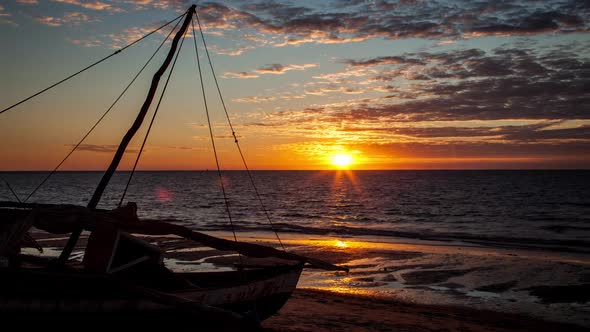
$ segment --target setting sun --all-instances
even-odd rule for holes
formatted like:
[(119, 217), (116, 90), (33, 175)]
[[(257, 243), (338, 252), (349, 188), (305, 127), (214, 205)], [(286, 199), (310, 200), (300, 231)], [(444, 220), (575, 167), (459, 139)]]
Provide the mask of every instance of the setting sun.
[(342, 249), (348, 247), (347, 243), (344, 242), (340, 240), (336, 240), (335, 242), (335, 246)]
[(342, 154), (337, 154), (333, 156), (332, 160), (332, 164), (334, 164), (334, 165), (342, 168), (347, 167), (353, 163), (353, 159), (351, 155), (347, 154), (344, 154), (340, 153)]

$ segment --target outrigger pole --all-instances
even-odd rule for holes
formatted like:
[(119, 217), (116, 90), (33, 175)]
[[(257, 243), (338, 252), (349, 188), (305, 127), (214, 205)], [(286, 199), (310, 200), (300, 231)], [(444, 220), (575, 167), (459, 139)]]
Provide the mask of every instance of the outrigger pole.
[[(196, 5), (192, 5), (187, 12), (182, 26), (173, 39), (171, 47), (168, 54), (160, 68), (154, 75), (146, 98), (133, 124), (123, 138), (114, 156), (110, 165), (103, 176), (86, 208), (92, 209), (96, 208), (109, 181), (116, 170), (125, 151), (129, 143), (141, 126), (155, 95), (161, 77), (167, 69), (173, 58), (177, 48), (179, 40), (185, 33), (191, 21), (196, 9)], [(59, 263), (65, 263), (68, 259), (76, 244), (82, 231), (82, 227), (72, 233), (58, 260)]]

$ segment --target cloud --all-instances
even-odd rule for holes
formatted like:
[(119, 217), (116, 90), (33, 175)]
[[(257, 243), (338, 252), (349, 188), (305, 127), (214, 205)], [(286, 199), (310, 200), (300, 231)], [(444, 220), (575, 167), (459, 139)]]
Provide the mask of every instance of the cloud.
[[(159, 1), (149, 0), (128, 0), (127, 2), (131, 4), (136, 8), (134, 9), (144, 9), (153, 7), (153, 5)], [(161, 2), (167, 3), (167, 1), (160, 1)]]
[(114, 12), (123, 12), (124, 10), (120, 8), (114, 6), (110, 4), (95, 0), (93, 1), (70, 0), (52, 0), (50, 1), (61, 3), (78, 6), (88, 9), (100, 11), (104, 10)]
[(4, 12), (5, 11), (5, 7), (1, 5), (0, 6), (0, 17), (7, 17), (12, 16), (8, 13)]
[[(533, 0), (510, 3), (496, 3), (462, 0), (448, 1), (436, 0), (427, 2), (402, 1), (398, 2), (370, 1), (336, 1), (329, 6), (303, 6), (298, 3), (284, 3), (276, 1), (248, 2), (236, 1), (232, 7), (220, 2), (206, 2), (199, 5), (198, 12), (205, 33), (233, 37), (239, 33), (238, 41), (229, 48), (214, 47), (210, 50), (219, 54), (235, 56), (260, 47), (280, 47), (314, 44), (356, 43), (375, 38), (387, 39), (422, 38), (437, 40), (441, 43), (453, 43), (460, 39), (487, 36), (522, 36), (590, 31), (589, 21), (590, 9), (583, 2), (572, 0), (550, 2), (540, 5)], [(130, 0), (119, 6), (110, 1), (52, 0), (93, 10), (116, 12), (132, 9), (136, 10), (150, 8), (184, 10), (190, 2), (186, 0)], [(396, 59), (395, 55), (372, 60), (391, 65), (395, 61), (409, 61), (418, 59)], [(362, 62), (349, 64), (358, 67), (366, 64)], [(274, 74), (280, 71), (267, 71)]]
[(256, 47), (251, 45), (247, 46), (235, 46), (231, 48), (222, 48), (216, 45), (212, 45), (208, 47), (211, 51), (221, 55), (236, 56), (240, 55), (249, 50), (256, 48)]
[[(83, 151), (103, 153), (113, 153), (117, 151), (118, 147), (118, 145), (106, 145), (86, 144), (82, 144), (76, 149), (79, 151)], [(138, 149), (136, 148), (128, 147), (126, 151), (128, 153), (137, 153)], [(66, 147), (71, 148), (75, 147), (75, 144), (67, 144)]]
[(495, 22), (482, 22), (474, 27), (465, 35), (468, 37), (483, 36), (487, 36), (491, 35), (496, 36), (528, 35), (552, 32), (568, 32), (568, 30), (575, 31), (584, 26), (583, 20), (578, 16), (574, 14), (566, 14), (554, 11), (538, 12), (511, 19), (505, 23), (501, 21)]
[[(550, 142), (546, 143), (541, 142), (533, 144), (528, 143), (496, 142), (477, 141), (473, 142), (467, 141), (463, 142), (453, 142), (453, 144), (443, 144), (414, 142), (378, 144), (362, 147), (364, 151), (369, 151), (373, 154), (380, 154), (388, 156), (394, 155), (393, 162), (397, 159), (403, 162), (403, 158), (410, 158), (415, 161), (418, 168), (423, 168), (430, 163), (436, 168), (441, 168), (438, 164), (445, 162), (450, 166), (461, 168), (469, 167), (469, 162), (477, 163), (485, 168), (501, 168), (505, 167), (516, 168), (529, 168), (520, 166), (521, 164), (545, 168), (567, 168), (588, 167), (588, 159), (590, 155), (587, 151), (590, 146), (588, 143), (569, 143), (555, 144)], [(425, 159), (421, 162), (416, 162), (420, 159)], [(362, 148), (351, 145), (355, 148)]]
[[(114, 49), (120, 48), (129, 44), (132, 42), (137, 40), (151, 32), (167, 22), (160, 21), (144, 26), (127, 28), (122, 32), (102, 35), (85, 39), (78, 39), (72, 38), (68, 39), (71, 43), (82, 46), (87, 47), (108, 46)], [(156, 33), (165, 36), (168, 34), (172, 28), (171, 26), (160, 30)]]
[(1, 5), (0, 6), (0, 24), (6, 24), (15, 25), (17, 24), (10, 19), (8, 18), (12, 16), (10, 13), (5, 12), (5, 7)]
[(75, 45), (78, 45), (84, 47), (99, 47), (104, 45), (103, 41), (96, 39), (93, 40), (89, 39), (85, 40), (83, 39), (67, 38), (67, 41)]
[(585, 125), (573, 128), (548, 129), (553, 125), (562, 121), (550, 121), (540, 120), (531, 124), (517, 125), (498, 125), (496, 121), (479, 121), (480, 126), (460, 126), (465, 121), (460, 121), (454, 126), (447, 125), (457, 121), (448, 122), (440, 121), (429, 121), (422, 125), (402, 123), (392, 124), (385, 126), (375, 122), (370, 126), (357, 126), (353, 124), (342, 129), (352, 133), (364, 131), (371, 132), (374, 134), (379, 133), (382, 135), (394, 135), (397, 137), (404, 137), (404, 140), (419, 141), (424, 139), (428, 140), (433, 139), (448, 139), (452, 138), (456, 143), (458, 141), (473, 142), (483, 138), (488, 142), (494, 141), (501, 142), (508, 140), (524, 142), (529, 141), (564, 139), (571, 140), (585, 140), (590, 138), (590, 127)]
[[(192, 1), (186, 0), (154, 0), (149, 2), (149, 5), (153, 8), (165, 10), (166, 9), (176, 9), (177, 11), (184, 10), (188, 7), (191, 2)], [(137, 4), (141, 4), (143, 2), (147, 2), (144, 0), (135, 0)]]
[(306, 97), (306, 95), (304, 94), (288, 94), (280, 96), (280, 98), (285, 100), (302, 99)]
[(503, 138), (510, 140), (516, 140), (525, 142), (550, 141), (565, 141), (563, 140), (572, 141), (579, 141), (586, 142), (590, 147), (590, 125), (584, 125), (574, 128), (552, 129), (540, 128), (544, 130), (524, 130), (507, 133)]
[[(590, 98), (584, 91), (590, 80), (590, 60), (576, 53), (567, 51), (567, 46), (559, 50), (537, 51), (526, 49), (513, 49), (499, 48), (487, 53), (477, 49), (462, 50), (442, 53), (425, 53), (407, 54), (393, 62), (382, 61), (383, 57), (360, 60), (346, 60), (351, 66), (360, 65), (369, 68), (387, 63), (393, 63), (377, 72), (367, 72), (372, 80), (383, 85), (371, 86), (373, 90), (389, 93), (388, 98), (399, 100), (415, 99), (403, 104), (406, 113), (446, 114), (446, 118), (468, 116), (472, 118), (545, 118), (549, 119), (575, 117), (584, 117), (582, 110), (587, 106)], [(393, 112), (402, 112), (402, 106), (398, 105), (381, 106)], [(401, 84), (396, 80), (401, 77), (415, 82)], [(401, 58), (419, 59), (421, 61), (400, 61)]]
[[(541, 7), (532, 0), (506, 4), (457, 0), (452, 2), (442, 1), (421, 2), (405, 1), (391, 3), (382, 1), (336, 1), (328, 10), (326, 6), (305, 6), (274, 1), (236, 3), (234, 7), (218, 2), (204, 2), (197, 8), (205, 33), (231, 36), (239, 32), (243, 38), (229, 48), (212, 47), (212, 51), (224, 55), (235, 56), (256, 48), (267, 46), (281, 47), (311, 43), (320, 44), (353, 43), (375, 38), (393, 39), (406, 38), (423, 38), (436, 39), (443, 43), (452, 43), (463, 38), (473, 38), (483, 36), (525, 36), (534, 34), (588, 32), (590, 28), (587, 18), (590, 11), (583, 2), (571, 0), (547, 3)], [(52, 0), (51, 1), (97, 11), (120, 12), (131, 9), (137, 10), (151, 8), (184, 10), (190, 2), (186, 0), (129, 0), (120, 4), (112, 1)], [(100, 40), (102, 44), (120, 46), (122, 40), (130, 40), (122, 34), (113, 34), (84, 42), (79, 45), (98, 45)], [(396, 62), (420, 61), (414, 58), (400, 59), (393, 55), (379, 59), (371, 59), (384, 65)], [(59, 18), (47, 15), (39, 18), (41, 22), (52, 26), (63, 25)], [(260, 68), (260, 73), (284, 73), (271, 66)], [(363, 62), (369, 60), (357, 60), (348, 65), (359, 67), (372, 64)], [(32, 3), (36, 0), (17, 0), (26, 3)], [(4, 17), (3, 22), (8, 23), (8, 19)], [(301, 70), (294, 67), (289, 70)]]
[(15, 2), (19, 3), (24, 4), (37, 4), (39, 3), (38, 0), (18, 0)]
[[(590, 157), (590, 139), (590, 95), (586, 92), (590, 83), (590, 61), (583, 45), (572, 43), (549, 48), (512, 48), (500, 47), (486, 52), (479, 49), (461, 49), (453, 51), (432, 53), (424, 52), (346, 60), (347, 67), (343, 72), (319, 75), (313, 78), (329, 81), (306, 84), (306, 94), (323, 95), (330, 93), (345, 93), (354, 81), (343, 84), (332, 83), (345, 78), (363, 79), (371, 82), (362, 89), (384, 94), (379, 97), (343, 100), (332, 104), (315, 105), (301, 110), (291, 110), (266, 114), (263, 121), (268, 127), (294, 137), (304, 137), (305, 141), (319, 144), (340, 143), (361, 148), (370, 145), (378, 150), (405, 151), (408, 156), (413, 155), (410, 147), (417, 150), (414, 155), (448, 157), (452, 147), (456, 147), (456, 155), (462, 157), (492, 157), (499, 156), (518, 157), (519, 153), (526, 157), (549, 156), (544, 149), (564, 158), (573, 154)], [(478, 147), (486, 151), (477, 152)]]
[(235, 72), (229, 71), (224, 73), (224, 77), (229, 78), (244, 78), (242, 79), (251, 78), (256, 78), (260, 76), (246, 72)]
[(460, 82), (451, 82), (432, 84), (416, 84), (401, 94), (395, 93), (386, 97), (398, 100), (403, 99), (408, 101), (387, 105), (375, 105), (356, 110), (369, 117), (389, 116), (394, 118), (399, 117), (409, 121), (486, 119), (490, 120), (509, 119), (587, 119), (589, 115), (585, 111), (590, 105), (590, 97), (584, 91), (589, 79), (576, 79), (568, 85), (563, 81), (537, 81), (533, 78), (519, 77), (508, 77), (492, 78), (488, 77), (476, 81), (464, 80)]
[(66, 13), (61, 17), (43, 16), (39, 16), (35, 17), (35, 20), (40, 23), (50, 26), (54, 26), (55, 27), (64, 25), (75, 26), (79, 25), (83, 23), (97, 22), (98, 20), (90, 17), (89, 15), (79, 12), (69, 12), (71, 13)]
[(331, 146), (339, 146), (355, 151), (376, 163), (385, 160), (389, 162), (401, 162), (403, 158), (413, 159), (419, 167), (424, 168), (424, 160), (439, 164), (445, 160), (456, 167), (469, 167), (468, 162), (492, 165), (512, 166), (526, 162), (549, 165), (553, 163), (556, 167), (588, 165), (590, 154), (590, 124), (566, 128), (552, 128), (560, 121), (533, 120), (519, 121), (513, 120), (511, 125), (503, 125), (496, 121), (449, 121), (397, 122), (386, 116), (379, 118), (366, 118), (362, 120), (354, 114), (333, 112), (326, 109), (309, 109), (300, 111), (286, 111), (267, 114), (263, 127), (257, 123), (250, 123), (242, 130), (253, 130), (259, 135), (280, 131), (283, 136), (297, 138), (293, 143), (283, 144), (280, 148), (308, 155), (318, 152), (318, 157), (325, 155), (323, 151)]
[(380, 65), (405, 64), (424, 64), (424, 62), (419, 59), (415, 59), (397, 56), (384, 56), (382, 57), (378, 57), (367, 60), (345, 60), (344, 62), (351, 66), (356, 67), (370, 67)]
[(249, 96), (251, 97), (246, 97), (233, 99), (233, 101), (237, 102), (252, 103), (258, 103), (263, 102), (272, 101), (276, 99), (275, 97), (267, 97)]
[[(116, 152), (118, 148), (118, 145), (110, 145), (88, 144), (82, 144), (75, 150), (79, 151), (83, 151), (99, 153), (107, 153), (111, 154)], [(197, 147), (177, 145), (178, 146), (170, 145), (163, 146), (159, 145), (150, 145), (149, 150), (200, 150), (201, 148)], [(125, 152), (128, 153), (138, 153), (140, 147), (134, 147), (128, 146)], [(70, 149), (75, 147), (75, 144), (68, 144), (64, 145)], [(148, 150), (148, 147), (144, 147), (144, 152)]]
[(229, 7), (219, 3), (207, 3), (200, 7), (204, 22), (208, 25), (228, 33), (236, 28), (256, 30), (255, 32), (277, 37), (270, 39), (269, 44), (278, 47), (308, 43), (328, 44), (358, 42), (373, 38), (397, 39), (402, 38), (423, 38), (438, 39), (450, 44), (458, 39), (485, 36), (523, 36), (536, 34), (585, 32), (589, 30), (587, 17), (589, 12), (588, 6), (583, 2), (572, 0), (545, 3), (541, 6), (536, 1), (525, 1), (510, 3), (478, 2), (463, 0), (449, 2), (440, 0), (426, 2), (404, 1), (395, 3), (366, 1), (336, 1), (328, 11), (324, 6), (310, 7), (274, 2), (264, 2), (252, 4), (245, 4), (238, 8)]
[(295, 70), (304, 70), (308, 68), (318, 67), (318, 64), (312, 63), (307, 64), (295, 64), (289, 65), (275, 64), (271, 64), (261, 67), (255, 69), (254, 72), (261, 74), (283, 74), (288, 71)]
[(377, 73), (377, 71), (373, 69), (364, 67), (358, 67), (353, 69), (349, 68), (341, 72), (320, 74), (312, 77), (318, 80), (324, 80), (333, 83), (342, 83), (346, 81), (351, 78), (363, 78), (368, 77)]
[(316, 95), (320, 96), (324, 95), (328, 93), (333, 93), (340, 92), (346, 94), (360, 94), (364, 92), (364, 91), (343, 86), (331, 85), (328, 86), (318, 88), (316, 89), (307, 90), (306, 89), (305, 94), (310, 95)]

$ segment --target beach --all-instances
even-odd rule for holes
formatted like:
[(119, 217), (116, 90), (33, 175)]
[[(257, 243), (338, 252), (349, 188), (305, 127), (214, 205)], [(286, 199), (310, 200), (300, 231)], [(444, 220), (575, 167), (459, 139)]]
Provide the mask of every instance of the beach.
[[(582, 171), (454, 171), (302, 172), (296, 171), (274, 172), (259, 171), (253, 174), (261, 183), (265, 207), (271, 212), (273, 227), (269, 225), (257, 202), (248, 192), (243, 180), (249, 180), (244, 172), (228, 172), (226, 178), (237, 240), (282, 248), (271, 229), (276, 228), (286, 251), (349, 267), (350, 273), (305, 268), (301, 276), (295, 293), (278, 314), (263, 322), (263, 328), (279, 331), (380, 330), (561, 330), (590, 329), (590, 249), (588, 219), (589, 211), (587, 182), (590, 173)], [(211, 172), (140, 172), (129, 199), (137, 203), (141, 220), (165, 220), (215, 236), (233, 240), (227, 220), (224, 202), (219, 195), (215, 174)], [(240, 260), (236, 253), (219, 251), (173, 237), (143, 237), (164, 250), (166, 266), (175, 271), (231, 271)], [(64, 172), (56, 174), (53, 187), (68, 189), (39, 191), (39, 203), (73, 203), (82, 205), (101, 174), (97, 172)], [(12, 172), (4, 176), (19, 189), (20, 197), (30, 192), (46, 173)], [(47, 256), (56, 256), (68, 237), (35, 233)], [(125, 172), (115, 174), (101, 207), (110, 208), (118, 203), (117, 189), (125, 185)], [(81, 261), (85, 242), (83, 236), (71, 258)], [(10, 200), (10, 192), (3, 191), (3, 199)]]
[(590, 285), (587, 280), (590, 275), (590, 257), (585, 253), (558, 252), (554, 251), (491, 247), (436, 242), (404, 243), (369, 241), (358, 239), (324, 239), (313, 241), (293, 241), (293, 250), (301, 254), (322, 258), (348, 266), (352, 270), (347, 274), (342, 273), (312, 271), (304, 272), (299, 284), (300, 288), (279, 314), (265, 322), (265, 326), (277, 330), (300, 331), (327, 331), (344, 330), (361, 331), (390, 330), (413, 331), (559, 331), (584, 330), (590, 328)]
[(268, 331), (403, 331), (588, 331), (585, 328), (570, 324), (550, 322), (532, 318), (528, 316), (503, 313), (485, 310), (477, 310), (461, 307), (453, 307), (430, 305), (411, 304), (380, 298), (376, 298), (358, 295), (345, 295), (322, 291), (308, 290), (297, 290), (280, 312), (263, 323), (263, 327)]
[[(60, 313), (73, 320), (87, 314), (110, 313), (130, 318), (137, 330), (152, 330), (151, 320), (165, 322), (167, 331), (193, 330), (358, 331), (590, 331), (590, 65), (590, 1), (346, 0), (316, 1), (158, 1), (5, 0), (0, 3), (0, 33), (2, 37), (0, 97), (0, 315), (5, 321), (20, 318), (11, 313)], [(99, 327), (85, 318), (85, 325), (57, 323), (60, 328)], [(44, 320), (16, 321), (28, 330), (37, 321), (52, 329)], [(95, 321), (114, 327), (106, 314)]]
[[(549, 331), (579, 331), (590, 330), (590, 255), (584, 253), (493, 247), (454, 243), (398, 240), (378, 241), (378, 239), (315, 237), (287, 234), (281, 239), (287, 251), (328, 261), (349, 267), (350, 273), (306, 269), (299, 280), (298, 288), (280, 311), (261, 325), (268, 331)], [(232, 269), (239, 259), (234, 253), (205, 248), (175, 237), (145, 237), (165, 250), (167, 267), (177, 271), (218, 271)], [(270, 234), (256, 233), (238, 234), (243, 241), (278, 246)], [(50, 236), (40, 240), (40, 244), (49, 248), (63, 245), (65, 238)], [(217, 232), (215, 236), (230, 237), (228, 233)], [(84, 246), (85, 238), (79, 244), (79, 250)], [(81, 251), (73, 257), (81, 260)], [(50, 250), (45, 250), (46, 255), (56, 254)]]

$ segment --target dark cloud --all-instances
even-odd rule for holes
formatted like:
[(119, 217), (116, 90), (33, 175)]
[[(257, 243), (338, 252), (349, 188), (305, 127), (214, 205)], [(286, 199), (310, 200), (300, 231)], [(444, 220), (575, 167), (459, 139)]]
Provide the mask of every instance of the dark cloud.
[[(575, 156), (588, 157), (590, 149), (590, 126), (570, 121), (590, 119), (590, 61), (586, 55), (590, 50), (590, 44), (581, 40), (577, 45), (557, 45), (550, 49), (541, 49), (529, 42), (516, 43), (486, 51), (476, 48), (439, 52), (423, 52), (403, 54), (384, 54), (378, 57), (341, 60), (346, 66), (345, 72), (317, 77), (331, 83), (344, 78), (362, 84), (357, 86), (345, 85), (339, 89), (331, 86), (306, 90), (307, 94), (344, 93), (357, 87), (382, 93), (382, 97), (315, 107), (303, 110), (272, 113), (273, 126), (297, 125), (298, 130), (308, 131), (311, 138), (324, 128), (359, 138), (359, 150), (374, 142), (373, 149), (409, 156), (430, 158), (495, 157), (534, 158), (541, 156), (571, 158)], [(209, 6), (207, 20), (221, 28), (231, 26), (249, 28), (268, 38), (261, 39), (263, 45), (282, 46), (291, 44), (356, 42), (371, 39), (427, 38), (446, 41), (485, 36), (525, 36), (589, 31), (590, 6), (586, 1), (567, 0), (547, 2), (531, 1), (362, 1), (353, 0), (305, 5), (275, 1), (247, 2), (239, 8), (232, 8), (219, 4)], [(283, 73), (286, 65), (273, 64), (255, 69), (257, 73)]]
[(398, 56), (382, 56), (384, 57), (379, 57), (366, 60), (346, 60), (343, 62), (354, 67), (361, 67), (381, 65), (400, 64), (424, 64), (424, 62), (418, 59)]
[[(408, 143), (375, 144), (371, 147), (366, 145), (356, 147), (360, 149), (369, 150), (374, 152), (381, 151), (385, 154), (399, 157), (424, 158), (441, 158), (445, 159), (452, 158), (508, 158), (525, 159), (529, 158), (542, 159), (537, 161), (547, 167), (551, 159), (559, 163), (558, 167), (563, 167), (568, 164), (584, 168), (589, 166), (588, 160), (590, 144), (586, 142), (558, 143), (547, 142), (534, 144), (530, 143), (492, 142), (465, 142), (443, 143), (439, 144), (418, 142)], [(514, 161), (505, 161), (507, 166), (511, 165), (514, 167)]]
[[(297, 113), (289, 112), (276, 113), (277, 121), (299, 125), (312, 122), (311, 129), (332, 128), (367, 142), (375, 140), (389, 142), (399, 139), (426, 144), (437, 141), (441, 144), (472, 144), (482, 141), (495, 144), (488, 146), (494, 150), (496, 146), (513, 146), (520, 152), (524, 146), (573, 146), (590, 148), (590, 126), (584, 123), (590, 119), (590, 60), (582, 55), (571, 52), (572, 47), (560, 47), (555, 50), (511, 49), (502, 47), (486, 52), (476, 49), (436, 53), (425, 52), (372, 58), (346, 60), (349, 70), (363, 69), (369, 79), (373, 90), (387, 94), (380, 98), (364, 99), (348, 104), (318, 106)], [(533, 124), (521, 125), (507, 125), (517, 120)], [(405, 83), (396, 79), (402, 76), (415, 82)], [(577, 124), (573, 122), (564, 123), (575, 119), (584, 120)], [(471, 121), (469, 127), (460, 121)], [(439, 124), (427, 125), (434, 122)]]
[[(408, 121), (427, 120), (451, 120), (484, 119), (488, 120), (511, 119), (588, 119), (587, 111), (590, 107), (590, 60), (569, 52), (559, 51), (552, 51), (541, 53), (526, 49), (519, 50), (500, 48), (487, 54), (479, 50), (466, 50), (434, 54), (428, 53), (411, 54), (395, 57), (397, 59), (419, 59), (420, 61), (397, 61), (391, 70), (383, 70), (373, 76), (373, 80), (386, 83), (384, 87), (375, 90), (389, 92), (388, 98), (415, 99), (391, 105), (375, 106), (368, 105), (364, 110), (365, 114), (372, 112), (377, 116), (405, 114)], [(411, 69), (415, 76), (405, 75), (406, 79), (430, 79), (435, 82), (415, 83), (404, 89), (389, 84)], [(352, 65), (381, 65), (387, 57), (378, 57), (373, 59), (346, 61)], [(421, 62), (425, 65), (417, 65)]]
[(304, 70), (308, 68), (318, 67), (318, 64), (308, 63), (310, 64), (290, 64), (286, 65), (280, 64), (269, 64), (265, 66), (257, 68), (254, 71), (260, 74), (283, 74), (288, 71), (295, 70)]
[(227, 72), (223, 75), (226, 77), (241, 78), (256, 78), (260, 76), (246, 72), (233, 72), (229, 71), (231, 72)]
[(484, 23), (484, 25), (474, 27), (471, 31), (476, 34), (492, 35), (501, 34), (524, 34), (543, 33), (557, 30), (559, 29), (559, 25), (550, 13), (541, 13), (522, 18), (514, 24), (496, 23), (498, 24), (490, 23)]
[(257, 68), (258, 69), (254, 70), (260, 73), (267, 73), (271, 72), (272, 73), (283, 72), (285, 68), (286, 67), (280, 64), (270, 64), (265, 66)]
[(263, 1), (265, 2), (249, 3), (246, 4), (241, 7), (243, 10), (257, 12), (265, 12), (269, 14), (274, 18), (278, 20), (287, 20), (290, 18), (303, 15), (307, 13), (311, 12), (311, 9), (305, 7), (293, 6), (288, 5), (283, 3), (279, 3), (274, 1)]
[[(118, 145), (104, 145), (86, 144), (82, 144), (76, 148), (77, 151), (85, 151), (103, 153), (113, 153), (117, 151)], [(135, 148), (129, 148), (125, 151), (128, 153), (136, 153), (138, 150)], [(68, 144), (67, 147), (72, 148), (76, 145), (74, 144)]]
[(392, 39), (417, 37), (424, 38), (453, 38), (492, 35), (524, 35), (548, 33), (564, 33), (589, 30), (588, 19), (590, 12), (586, 3), (574, 0), (547, 2), (540, 6), (537, 1), (503, 2), (480, 2), (463, 0), (450, 2), (446, 1), (402, 1), (398, 2), (380, 1), (333, 1), (329, 6), (307, 7), (274, 1), (266, 1), (244, 4), (239, 9), (212, 2), (203, 4), (200, 8), (202, 15), (207, 23), (219, 26), (226, 26), (233, 21), (233, 26), (254, 28), (263, 33), (269, 33), (284, 36), (283, 45), (305, 42), (328, 43), (347, 41), (358, 41), (376, 37)]
[(492, 78), (488, 77), (477, 81), (465, 80), (455, 83), (447, 83), (415, 85), (411, 92), (417, 99), (421, 94), (429, 97), (396, 104), (381, 106), (369, 106), (364, 108), (362, 112), (369, 113), (368, 117), (404, 115), (405, 121), (451, 120), (490, 120), (513, 119), (588, 119), (587, 111), (590, 107), (590, 96), (587, 92), (590, 85), (588, 79), (576, 80), (569, 82), (530, 79), (525, 77), (506, 77)]
[(418, 54), (427, 59), (435, 60), (440, 61), (442, 65), (450, 65), (463, 62), (469, 60), (480, 58), (485, 55), (485, 52), (479, 49), (468, 49), (464, 50), (459, 50), (450, 52), (434, 54), (424, 53)]
[(510, 140), (529, 141), (552, 140), (585, 140), (590, 148), (590, 125), (586, 125), (575, 128), (553, 129), (526, 131), (518, 131), (505, 135), (505, 138)]
[(370, 128), (365, 126), (359, 127), (350, 126), (341, 128), (342, 131), (351, 132), (369, 131), (374, 132), (380, 132), (392, 135), (399, 135), (416, 139), (429, 138), (462, 138), (469, 142), (471, 138), (486, 137), (491, 141), (510, 141), (514, 143), (540, 142), (558, 140), (576, 140), (587, 141), (590, 147), (590, 126), (586, 125), (572, 128), (551, 128), (551, 126), (561, 123), (563, 121), (548, 121), (529, 125), (515, 125), (492, 127), (463, 127), (457, 126), (435, 127), (382, 127), (382, 126)]

